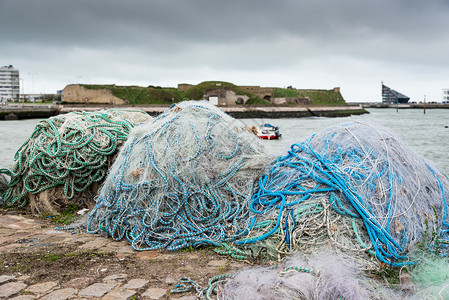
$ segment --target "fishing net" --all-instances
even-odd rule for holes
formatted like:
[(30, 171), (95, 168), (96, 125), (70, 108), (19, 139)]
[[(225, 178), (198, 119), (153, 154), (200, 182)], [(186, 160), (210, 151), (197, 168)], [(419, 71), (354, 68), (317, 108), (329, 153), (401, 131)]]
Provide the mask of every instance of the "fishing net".
[(8, 188), (8, 184), (9, 178), (3, 174), (1, 172), (0, 175), (0, 202), (1, 204), (3, 200), (2, 193), (2, 192)]
[(374, 283), (372, 279), (361, 273), (352, 257), (341, 253), (336, 253), (324, 248), (308, 257), (299, 252), (281, 264), (271, 267), (254, 267), (241, 271), (225, 280), (218, 280), (210, 284), (206, 294), (206, 299), (213, 299), (213, 294), (218, 294), (218, 299), (311, 299), (344, 299), (348, 300), (371, 299), (402, 299), (403, 291), (396, 291)]
[(8, 186), (8, 182), (9, 180), (5, 175), (0, 173), (0, 192), (6, 190)]
[(171, 250), (204, 244), (214, 244), (220, 241), (230, 241), (248, 234), (249, 220), (249, 201), (251, 197), (254, 183), (263, 172), (269, 162), (262, 146), (255, 136), (243, 129), (243, 125), (207, 101), (187, 101), (176, 104), (151, 122), (134, 129), (119, 153), (99, 194), (96, 206), (89, 215), (87, 223), (87, 230), (92, 233), (105, 232), (115, 239), (127, 238), (135, 250), (150, 250), (164, 248)]
[(106, 110), (97, 112), (76, 112), (60, 115), (43, 120), (37, 124), (30, 138), (19, 148), (14, 157), (15, 161), (11, 169), (1, 169), (0, 172), (9, 176), (10, 180), (1, 192), (3, 199), (3, 208), (17, 208), (22, 207), (29, 203), (33, 211), (50, 213), (54, 214), (60, 211), (70, 203), (80, 207), (93, 206), (93, 199), (97, 191), (98, 185), (103, 179), (117, 149), (127, 138), (130, 131), (135, 125), (148, 121), (152, 118), (144, 112), (131, 110)]
[(364, 272), (359, 268), (360, 264), (351, 252), (345, 252), (333, 250), (325, 246), (312, 253), (298, 252), (290, 256), (281, 263), (270, 267), (257, 266), (238, 271), (234, 274), (219, 275), (211, 278), (205, 292), (206, 299), (418, 299), (449, 299), (449, 262), (448, 257), (444, 257), (420, 248), (414, 248), (407, 256), (418, 264), (399, 267), (385, 267), (374, 272)]
[(326, 244), (352, 253), (359, 258), (362, 267), (369, 269), (375, 267), (376, 261), (369, 257), (366, 252), (388, 265), (399, 265), (411, 263), (406, 260), (406, 253), (411, 246), (421, 243), (433, 251), (437, 242), (441, 251), (446, 251), (442, 240), (447, 238), (448, 229), (447, 216), (448, 180), (436, 167), (413, 151), (391, 133), (377, 126), (358, 122), (353, 122), (331, 127), (312, 136), (302, 143), (292, 145), (287, 155), (280, 156), (268, 172), (261, 177), (250, 206), (252, 211), (257, 217), (257, 221), (248, 236), (235, 242), (243, 249), (244, 245), (251, 248), (251, 253), (259, 253), (264, 249), (272, 258), (297, 251), (312, 252)]
[(412, 284), (411, 289), (415, 291), (414, 295), (416, 299), (449, 299), (449, 258), (436, 255), (432, 253), (420, 251), (415, 251), (409, 255), (415, 260), (419, 262), (415, 267), (411, 269), (409, 276)]

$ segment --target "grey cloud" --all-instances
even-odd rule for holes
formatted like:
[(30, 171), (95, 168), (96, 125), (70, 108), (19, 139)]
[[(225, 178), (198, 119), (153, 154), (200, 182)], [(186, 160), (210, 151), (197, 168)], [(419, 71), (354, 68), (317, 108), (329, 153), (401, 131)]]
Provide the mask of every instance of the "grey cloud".
[(370, 34), (387, 33), (399, 36), (418, 34), (423, 37), (430, 36), (429, 27), (440, 28), (448, 24), (447, 17), (448, 8), (445, 1), (370, 1), (326, 1), (320, 0), (311, 2), (299, 1), (269, 1), (265, 0), (237, 1), (186, 0), (182, 1), (133, 1), (101, 0), (91, 1), (83, 0), (71, 1), (67, 0), (57, 1), (46, 0), (30, 1), (2, 0), (0, 12), (2, 27), (8, 25), (9, 29), (3, 33), (16, 40), (27, 39), (46, 42), (87, 43), (95, 44), (136, 41), (140, 37), (139, 45), (173, 38), (185, 42), (201, 41), (214, 43), (223, 40), (231, 42), (257, 37), (261, 39), (276, 39), (277, 35), (289, 34), (295, 36), (320, 37), (324, 39), (357, 38), (357, 32), (364, 31)]
[[(58, 82), (78, 77), (121, 82), (170, 81), (185, 80), (197, 69), (199, 75), (191, 75), (192, 79), (215, 74), (242, 79), (252, 76), (257, 81), (267, 77), (266, 82), (290, 81), (295, 78), (307, 84), (317, 84), (323, 77), (322, 72), (336, 74), (326, 77), (332, 87), (346, 81), (339, 74), (355, 74), (368, 77), (369, 71), (382, 78), (381, 72), (390, 73), (420, 69), (435, 70), (449, 63), (449, 1), (388, 0), (370, 1), (348, 0), (321, 0), (309, 1), (287, 0), (274, 1), (270, 0), (225, 1), (205, 0), (133, 0), (129, 1), (109, 0), (0, 0), (0, 58), (5, 60), (2, 64), (17, 64), (22, 68), (40, 70), (41, 77), (59, 74)], [(342, 60), (353, 63), (345, 65), (342, 73)], [(362, 62), (363, 69), (353, 62)], [(388, 69), (391, 64), (396, 70)], [(385, 70), (375, 68), (381, 65)]]

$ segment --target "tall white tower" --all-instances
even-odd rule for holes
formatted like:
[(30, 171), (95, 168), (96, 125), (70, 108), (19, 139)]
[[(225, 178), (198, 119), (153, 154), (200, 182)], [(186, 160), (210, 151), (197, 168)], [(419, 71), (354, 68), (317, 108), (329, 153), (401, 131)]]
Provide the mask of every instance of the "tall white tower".
[(20, 89), (19, 70), (16, 69), (11, 65), (7, 66), (0, 67), (0, 99), (4, 100), (13, 101), (19, 101)]

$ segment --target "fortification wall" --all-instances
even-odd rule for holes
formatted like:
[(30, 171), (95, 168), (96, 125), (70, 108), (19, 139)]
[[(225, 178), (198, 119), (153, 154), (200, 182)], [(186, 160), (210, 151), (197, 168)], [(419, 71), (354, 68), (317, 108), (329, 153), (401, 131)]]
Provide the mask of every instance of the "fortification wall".
[(274, 98), (271, 98), (271, 102), (276, 105), (285, 105), (291, 103), (293, 103), (297, 105), (310, 105), (311, 103), (311, 99), (308, 97), (278, 97)]
[(267, 96), (271, 98), (272, 96), (273, 98), (274, 90), (274, 89), (269, 87), (251, 86), (239, 86), (239, 87), (244, 89), (263, 99), (264, 98)]
[[(238, 97), (242, 97), (243, 96), (237, 96), (235, 92), (232, 91), (230, 87), (219, 87), (221, 88), (217, 88), (206, 90), (204, 92), (204, 98), (208, 100), (209, 100), (210, 97), (217, 97), (218, 99), (218, 105), (223, 106), (235, 105), (238, 100)], [(242, 100), (244, 103), (245, 99), (243, 97)]]
[(179, 83), (177, 89), (182, 92), (184, 92), (188, 90), (189, 89), (195, 85), (182, 83), (180, 85)]
[(326, 92), (330, 91), (338, 93), (340, 92), (340, 87), (334, 87), (334, 88), (330, 90), (324, 89), (294, 89), (298, 91), (310, 92), (323, 91), (328, 91)]
[(105, 104), (122, 105), (127, 103), (126, 101), (113, 95), (111, 90), (105, 89), (87, 89), (77, 84), (72, 84), (65, 87), (62, 92), (62, 101), (70, 103), (76, 103)]

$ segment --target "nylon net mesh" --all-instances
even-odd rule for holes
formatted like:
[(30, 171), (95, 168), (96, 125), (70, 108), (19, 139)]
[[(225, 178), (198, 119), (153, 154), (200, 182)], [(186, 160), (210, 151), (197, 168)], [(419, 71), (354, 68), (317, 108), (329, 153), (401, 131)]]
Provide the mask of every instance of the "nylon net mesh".
[[(353, 122), (331, 127), (314, 135), (302, 143), (292, 145), (287, 155), (280, 156), (267, 173), (260, 178), (258, 186), (251, 203), (252, 212), (256, 215), (257, 221), (248, 236), (236, 242), (242, 250), (245, 245), (251, 248), (251, 253), (260, 253), (262, 246), (266, 248), (269, 255), (275, 258), (279, 255), (299, 251), (311, 252), (324, 245), (330, 244), (334, 247), (353, 252), (367, 268), (373, 268), (373, 261), (366, 253), (374, 255), (382, 262), (392, 265), (407, 264), (406, 253), (411, 246), (421, 242), (432, 249), (435, 243), (447, 238), (448, 227), (447, 218), (448, 179), (430, 162), (418, 155), (392, 134), (378, 126), (357, 122)], [(431, 232), (435, 232), (439, 239), (430, 237)]]
[(378, 285), (370, 278), (358, 269), (358, 265), (351, 256), (340, 253), (336, 253), (327, 249), (322, 249), (311, 255), (304, 255), (299, 252), (282, 263), (271, 267), (252, 267), (238, 272), (230, 278), (216, 282), (208, 287), (207, 299), (297, 299), (303, 300), (340, 299), (352, 300), (369, 299), (404, 299), (405, 293)]
[[(420, 249), (415, 249), (409, 253), (411, 258), (419, 263), (413, 266), (407, 266), (393, 269), (389, 267), (382, 270), (377, 270), (377, 274), (364, 272), (359, 268), (359, 264), (350, 253), (332, 250), (324, 247), (308, 255), (300, 252), (294, 254), (279, 264), (269, 267), (256, 266), (238, 271), (234, 274), (221, 275), (211, 278), (206, 293), (206, 299), (349, 299), (449, 299), (449, 269), (448, 258)], [(395, 276), (387, 275), (397, 272)]]
[(166, 248), (172, 250), (204, 244), (215, 244), (220, 241), (231, 241), (247, 234), (249, 225), (249, 203), (254, 183), (264, 170), (268, 162), (264, 149), (255, 136), (244, 130), (242, 124), (206, 101), (186, 101), (175, 105), (151, 122), (134, 129), (118, 155), (98, 196), (96, 206), (89, 216), (87, 226), (88, 232), (106, 232), (115, 239), (127, 238), (134, 249), (143, 250)]
[(95, 112), (76, 112), (60, 115), (43, 120), (37, 124), (31, 136), (17, 151), (14, 158), (15, 161), (11, 169), (1, 169), (0, 173), (7, 174), (10, 180), (1, 191), (3, 200), (2, 207), (13, 208), (22, 207), (29, 203), (33, 211), (56, 213), (70, 203), (75, 204), (80, 207), (93, 206), (93, 199), (98, 189), (98, 185), (103, 179), (117, 149), (127, 138), (129, 132), (136, 125), (147, 121), (152, 118), (144, 112), (131, 110), (106, 110)]

